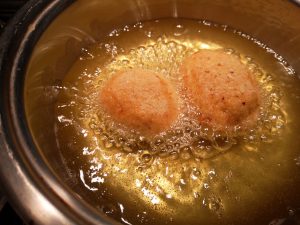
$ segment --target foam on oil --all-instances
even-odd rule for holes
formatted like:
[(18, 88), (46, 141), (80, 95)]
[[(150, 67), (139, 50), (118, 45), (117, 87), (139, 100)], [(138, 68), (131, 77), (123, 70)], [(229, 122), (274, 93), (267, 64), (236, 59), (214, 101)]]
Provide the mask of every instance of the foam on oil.
[[(223, 25), (212, 24), (206, 21), (195, 21), (171, 19), (141, 23), (114, 30), (98, 44), (82, 50), (82, 55), (70, 70), (63, 83), (56, 109), (57, 117), (56, 133), (58, 142), (71, 170), (76, 172), (89, 193), (87, 200), (109, 215), (124, 223), (141, 224), (165, 224), (169, 223), (180, 224), (185, 220), (190, 224), (227, 224), (231, 222), (246, 224), (250, 221), (262, 220), (257, 213), (253, 216), (248, 210), (252, 209), (253, 214), (262, 201), (271, 204), (274, 200), (271, 195), (276, 193), (281, 186), (283, 179), (288, 173), (289, 165), (278, 169), (275, 162), (285, 160), (288, 153), (286, 149), (280, 149), (286, 144), (282, 139), (288, 134), (289, 115), (286, 103), (282, 98), (285, 90), (280, 84), (281, 77), (293, 76), (294, 71), (281, 57), (261, 43), (247, 35)], [(104, 82), (120, 70), (128, 68), (141, 68), (153, 70), (165, 76), (177, 85), (181, 79), (179, 68), (184, 58), (201, 49), (222, 49), (229, 54), (236, 54), (243, 63), (247, 65), (257, 79), (261, 87), (264, 101), (260, 111), (259, 119), (254, 129), (241, 130), (237, 126), (234, 132), (222, 133), (198, 124), (190, 115), (198, 112), (182, 100), (180, 118), (169, 130), (151, 138), (142, 136), (137, 132), (114, 122), (102, 110), (98, 100), (99, 91)], [(184, 98), (179, 84), (176, 90)], [(241, 217), (236, 217), (237, 212)]]

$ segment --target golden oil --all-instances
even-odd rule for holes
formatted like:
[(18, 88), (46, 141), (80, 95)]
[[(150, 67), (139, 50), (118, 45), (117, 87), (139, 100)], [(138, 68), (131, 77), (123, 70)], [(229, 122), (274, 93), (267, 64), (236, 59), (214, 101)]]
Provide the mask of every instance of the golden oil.
[[(295, 76), (293, 69), (278, 55), (266, 46), (248, 35), (225, 26), (208, 22), (179, 19), (165, 19), (136, 24), (113, 30), (99, 43), (83, 50), (80, 57), (70, 70), (63, 83), (56, 107), (57, 119), (56, 129), (57, 140), (70, 169), (77, 173), (88, 194), (87, 201), (121, 222), (129, 224), (207, 224), (252, 224), (256, 221), (271, 220), (275, 211), (260, 203), (271, 204), (276, 200), (273, 195), (280, 191), (285, 180), (294, 164), (281, 165), (292, 155), (293, 149), (288, 149), (287, 137), (295, 127), (290, 126), (290, 103), (297, 100), (289, 98), (286, 88), (294, 82)], [(221, 133), (205, 126), (201, 126), (189, 115), (197, 113), (193, 107), (187, 104), (179, 84), (176, 89), (183, 99), (181, 105), (181, 113), (177, 122), (167, 131), (150, 138), (116, 123), (102, 111), (98, 101), (99, 92), (104, 82), (120, 70), (128, 68), (141, 68), (153, 70), (165, 76), (175, 84), (181, 83), (179, 68), (185, 57), (201, 49), (222, 49), (228, 53), (237, 55), (242, 63), (246, 64), (258, 80), (265, 100), (260, 110), (259, 120), (254, 128), (241, 131), (237, 126), (235, 132)], [(267, 214), (263, 219), (256, 213), (256, 209)], [(295, 94), (299, 96), (300, 91)]]

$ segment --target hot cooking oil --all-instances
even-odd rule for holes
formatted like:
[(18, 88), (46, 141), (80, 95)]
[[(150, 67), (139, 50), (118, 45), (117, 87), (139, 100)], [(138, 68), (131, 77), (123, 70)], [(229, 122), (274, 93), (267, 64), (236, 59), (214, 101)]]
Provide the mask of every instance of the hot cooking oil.
[[(297, 130), (300, 126), (297, 114), (300, 96), (299, 82), (295, 72), (282, 57), (255, 38), (227, 26), (204, 21), (177, 19), (164, 19), (138, 23), (113, 30), (98, 43), (83, 49), (80, 57), (74, 64), (63, 81), (55, 111), (57, 119), (55, 127), (57, 142), (70, 170), (75, 173), (87, 192), (81, 195), (86, 196), (86, 200), (108, 215), (125, 224), (268, 224), (279, 212), (288, 207), (279, 200), (284, 198), (289, 207), (297, 207), (297, 200), (283, 190), (296, 190), (300, 183), (299, 176), (296, 172), (300, 165), (295, 162), (300, 144), (297, 138)], [(181, 90), (182, 77), (179, 69), (183, 59), (202, 49), (220, 49), (229, 54), (235, 54), (248, 67), (259, 83), (264, 101), (259, 111), (259, 118), (255, 127), (244, 130), (237, 128), (233, 131), (221, 132), (200, 124), (190, 116), (197, 113), (195, 109), (187, 104)], [(103, 83), (118, 71), (132, 68), (142, 68), (157, 72), (173, 82), (182, 100), (180, 104), (181, 110), (178, 121), (168, 130), (152, 137), (147, 137), (116, 122), (103, 112), (98, 97)]]

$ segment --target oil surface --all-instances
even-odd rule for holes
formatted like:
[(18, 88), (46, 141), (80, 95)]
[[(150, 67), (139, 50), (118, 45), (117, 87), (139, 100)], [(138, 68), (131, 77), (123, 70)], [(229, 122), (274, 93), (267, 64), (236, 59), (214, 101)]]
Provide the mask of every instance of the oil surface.
[[(57, 122), (55, 127), (57, 142), (71, 172), (76, 175), (85, 189), (84, 198), (105, 213), (126, 224), (267, 224), (277, 217), (281, 217), (300, 206), (300, 197), (296, 190), (300, 189), (299, 164), (299, 141), (297, 137), (297, 130), (300, 126), (297, 116), (300, 95), (299, 82), (292, 68), (275, 52), (263, 44), (247, 35), (223, 25), (214, 24), (209, 22), (177, 19), (169, 19), (139, 23), (114, 30), (99, 43), (82, 50), (81, 56), (71, 69), (62, 83), (56, 108)], [(200, 125), (188, 116), (197, 112), (183, 101), (179, 120), (167, 131), (150, 138), (142, 136), (137, 132), (114, 122), (102, 111), (98, 101), (99, 91), (104, 82), (118, 71), (128, 68), (141, 68), (153, 70), (163, 75), (176, 84), (181, 82), (179, 68), (184, 58), (201, 49), (222, 49), (229, 54), (236, 54), (244, 64), (248, 66), (260, 84), (264, 100), (255, 128), (241, 131), (238, 126), (234, 132), (221, 133)], [(180, 85), (176, 89), (180, 94)]]

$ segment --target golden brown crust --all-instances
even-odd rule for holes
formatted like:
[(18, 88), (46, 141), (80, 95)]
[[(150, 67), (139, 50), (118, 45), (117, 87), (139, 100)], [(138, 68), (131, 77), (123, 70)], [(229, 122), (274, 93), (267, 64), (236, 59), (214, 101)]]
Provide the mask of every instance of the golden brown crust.
[(183, 84), (185, 89), (193, 104), (198, 108), (201, 113), (199, 117), (200, 123), (206, 123), (216, 128), (221, 129), (243, 124), (252, 124), (257, 118), (258, 109), (260, 105), (260, 92), (258, 83), (253, 77), (248, 68), (240, 62), (236, 56), (227, 54), (221, 50), (202, 50), (186, 58), (183, 63), (181, 69), (183, 76)]
[(106, 82), (100, 93), (100, 102), (104, 109), (114, 120), (127, 126), (135, 129), (145, 134), (152, 135), (168, 129), (177, 117), (178, 115), (178, 105), (176, 93), (170, 82), (159, 75), (151, 71), (139, 69), (130, 69), (132, 70), (121, 71), (117, 73), (110, 79)]

